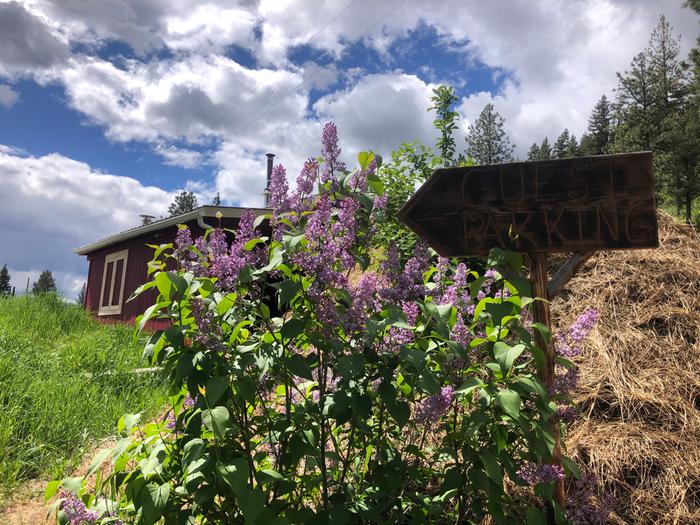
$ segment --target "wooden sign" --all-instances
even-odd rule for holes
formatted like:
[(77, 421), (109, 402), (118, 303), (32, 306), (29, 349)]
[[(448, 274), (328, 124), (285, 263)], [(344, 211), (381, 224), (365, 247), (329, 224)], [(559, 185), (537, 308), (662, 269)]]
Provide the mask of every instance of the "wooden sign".
[[(658, 247), (658, 238), (651, 152), (635, 153), (482, 166), (438, 169), (399, 211), (401, 220), (443, 256), (486, 255), (493, 246), (526, 253), (581, 252), (616, 249)], [(509, 235), (509, 231), (517, 236), (514, 241)]]

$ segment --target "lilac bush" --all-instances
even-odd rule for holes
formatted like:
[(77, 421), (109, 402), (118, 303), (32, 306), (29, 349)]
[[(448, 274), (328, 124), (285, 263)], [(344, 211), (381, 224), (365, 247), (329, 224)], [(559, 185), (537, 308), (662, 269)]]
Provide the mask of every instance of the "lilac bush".
[[(183, 226), (174, 244), (157, 248), (152, 280), (139, 291), (157, 288), (158, 301), (137, 320), (141, 328), (154, 317), (171, 320), (171, 327), (152, 334), (145, 350), (154, 365), (162, 366), (169, 383), (172, 409), (163, 420), (142, 424), (132, 415), (120, 420), (121, 439), (111, 453), (112, 471), (90, 495), (82, 484), (81, 494), (93, 503), (114, 499), (116, 515), (105, 509), (94, 522), (163, 523), (478, 523), (488, 519), (496, 523), (522, 522), (524, 514), (544, 519), (543, 502), (522, 509), (507, 493), (508, 482), (533, 487), (538, 496), (551, 504), (553, 481), (576, 470), (572, 462), (549, 466), (552, 422), (567, 401), (564, 384), (549, 393), (539, 378), (535, 357), (540, 353), (524, 320), (531, 301), (529, 283), (518, 276), (523, 263), (521, 256), (494, 249), (483, 274), (459, 262), (440, 258), (419, 242), (403, 263), (398, 249), (379, 234), (387, 201), (372, 152), (360, 153), (358, 168), (349, 172), (341, 161), (336, 126), (324, 126), (320, 158), (307, 160), (291, 191), (284, 166), (275, 166), (271, 183), (273, 214), (264, 218), (271, 231), (264, 236), (260, 221), (245, 213), (233, 238), (218, 228), (197, 239)], [(590, 316), (566, 336), (577, 344), (590, 323)]]

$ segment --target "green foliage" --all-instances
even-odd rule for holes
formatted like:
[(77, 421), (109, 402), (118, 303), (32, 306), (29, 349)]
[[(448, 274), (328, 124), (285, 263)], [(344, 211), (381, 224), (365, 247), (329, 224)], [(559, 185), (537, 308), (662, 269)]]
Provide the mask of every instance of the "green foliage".
[(0, 270), (0, 296), (8, 296), (12, 294), (11, 278), (6, 263)]
[(466, 155), (478, 165), (494, 164), (512, 161), (514, 147), (504, 129), (504, 120), (491, 104), (487, 104), (478, 117), (469, 127), (466, 139)]
[[(107, 457), (112, 463), (111, 473), (91, 492), (84, 479), (67, 479), (49, 486), (48, 496), (62, 486), (75, 489), (89, 506), (102, 505), (129, 523), (351, 524), (370, 523), (523, 523), (526, 517), (542, 514), (513, 500), (505, 482), (526, 485), (517, 472), (524, 463), (549, 461), (555, 403), (540, 381), (534, 356), (541, 354), (523, 323), (530, 299), (528, 283), (519, 277), (521, 256), (496, 249), (488, 264), (497, 268), (485, 275), (442, 259), (436, 267), (420, 252), (404, 266), (389, 264), (372, 273), (373, 222), (382, 220), (374, 203), (388, 187), (360, 194), (343, 178), (321, 184), (320, 195), (273, 214), (273, 236), (264, 244), (250, 240), (242, 247), (221, 251), (216, 231), (209, 234), (209, 248), (161, 245), (154, 267), (163, 267), (172, 256), (178, 271), (155, 272), (152, 284), (160, 294), (141, 320), (156, 316), (172, 321), (172, 327), (152, 335), (145, 349), (153, 364), (162, 366), (170, 384), (170, 422), (126, 416), (119, 423), (121, 439)], [(403, 179), (429, 169), (429, 152), (411, 143), (391, 159), (395, 171), (408, 161), (411, 174), (393, 175)], [(232, 283), (215, 277), (225, 264), (245, 262)], [(552, 501), (552, 483), (541, 483), (536, 490), (545, 501)], [(352, 285), (345, 273), (362, 273), (362, 284)], [(284, 310), (276, 315), (270, 305)]]
[(456, 146), (453, 134), (457, 126), (456, 122), (460, 116), (453, 108), (454, 104), (460, 99), (456, 96), (454, 88), (450, 86), (441, 85), (433, 89), (433, 95), (431, 98), (433, 105), (427, 111), (435, 111), (436, 115), (433, 125), (441, 134), (437, 141), (437, 147), (440, 152), (443, 161), (443, 165), (447, 166), (454, 164), (454, 157)]
[(390, 161), (382, 165), (377, 174), (383, 186), (387, 200), (384, 221), (377, 226), (381, 243), (385, 248), (392, 245), (397, 247), (402, 260), (406, 260), (412, 255), (417, 239), (416, 235), (398, 220), (398, 212), (405, 203), (413, 194), (419, 185), (425, 181), (441, 163), (441, 159), (435, 155), (429, 148), (417, 142), (403, 143), (398, 149), (392, 152)]
[(139, 409), (151, 414), (160, 405), (160, 386), (151, 375), (136, 375), (129, 372), (142, 365), (140, 344), (133, 341), (132, 330), (125, 327), (104, 327), (92, 320), (80, 306), (65, 302), (53, 293), (36, 296), (29, 295), (0, 301), (0, 451), (0, 501), (10, 494), (20, 481), (45, 475), (60, 476), (81, 464), (83, 456), (97, 440), (112, 433), (117, 419), (127, 410)]
[(189, 212), (197, 208), (198, 206), (198, 202), (196, 197), (193, 192), (183, 191), (176, 195), (173, 201), (168, 208), (168, 212), (170, 216), (174, 216)]
[(49, 293), (57, 291), (55, 280), (50, 271), (45, 269), (40, 275), (37, 281), (33, 283), (32, 288), (32, 293), (36, 295)]
[(603, 94), (594, 107), (588, 122), (588, 128), (581, 140), (581, 150), (584, 155), (599, 155), (611, 153), (612, 135), (612, 108), (606, 96)]

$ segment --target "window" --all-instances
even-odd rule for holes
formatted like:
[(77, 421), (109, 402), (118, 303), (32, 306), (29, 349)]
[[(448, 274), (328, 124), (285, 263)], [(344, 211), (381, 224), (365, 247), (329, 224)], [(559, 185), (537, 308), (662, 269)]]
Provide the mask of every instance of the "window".
[(123, 300), (128, 250), (113, 253), (106, 256), (102, 282), (98, 315), (109, 315), (120, 314)]

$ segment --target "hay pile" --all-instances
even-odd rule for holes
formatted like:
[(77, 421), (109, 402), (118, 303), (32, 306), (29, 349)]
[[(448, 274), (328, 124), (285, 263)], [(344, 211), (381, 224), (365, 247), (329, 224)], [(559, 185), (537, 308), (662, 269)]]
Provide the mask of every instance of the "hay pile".
[(596, 254), (570, 282), (552, 307), (560, 327), (568, 326), (587, 306), (598, 309), (602, 317), (592, 334), (580, 362), (581, 378), (576, 399), (583, 416), (570, 430), (566, 440), (568, 453), (595, 472), (615, 499), (615, 511), (610, 523), (659, 524), (700, 524), (700, 238), (694, 230), (676, 222), (668, 215), (659, 213), (660, 248), (655, 250), (608, 252)]

